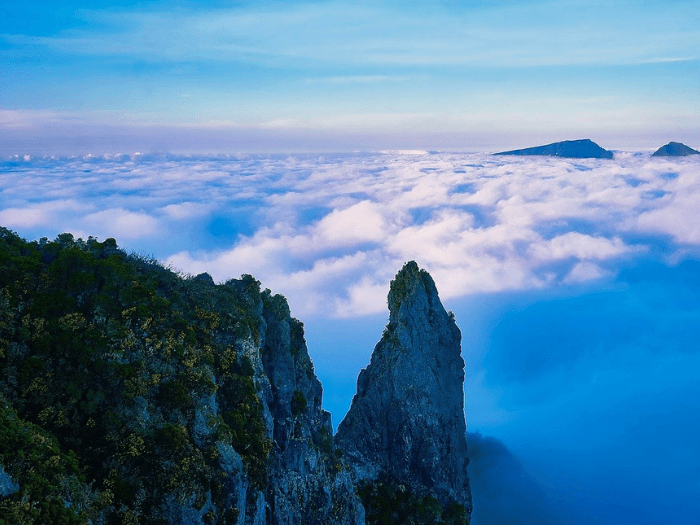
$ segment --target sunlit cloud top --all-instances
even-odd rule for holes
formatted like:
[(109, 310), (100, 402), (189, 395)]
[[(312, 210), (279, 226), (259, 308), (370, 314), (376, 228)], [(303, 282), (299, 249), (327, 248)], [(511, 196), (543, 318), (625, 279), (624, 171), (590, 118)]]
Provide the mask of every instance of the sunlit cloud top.
[(413, 259), (432, 273), (444, 299), (457, 298), (477, 293), (552, 288), (611, 280), (625, 266), (650, 258), (673, 264), (700, 253), (700, 229), (696, 211), (700, 206), (700, 166), (697, 159), (652, 159), (649, 155), (618, 152), (615, 160), (506, 157), (477, 154), (430, 153), (409, 150), (362, 155), (300, 156), (174, 157), (141, 155), (63, 159), (36, 159), (20, 157), (4, 164), (0, 181), (3, 196), (0, 223), (31, 237), (54, 236), (66, 230), (82, 236), (115, 237), (127, 248), (153, 254), (179, 270), (193, 274), (207, 271), (219, 282), (249, 272), (272, 289), (288, 296), (297, 315), (356, 316), (385, 311), (388, 282), (405, 261)]

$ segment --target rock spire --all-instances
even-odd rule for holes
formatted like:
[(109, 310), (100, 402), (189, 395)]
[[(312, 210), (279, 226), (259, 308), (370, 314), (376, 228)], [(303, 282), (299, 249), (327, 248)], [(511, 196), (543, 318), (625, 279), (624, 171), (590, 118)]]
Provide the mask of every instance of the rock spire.
[[(464, 408), (464, 362), (461, 356), (461, 334), (452, 314), (445, 311), (432, 278), (413, 261), (405, 264), (391, 283), (388, 299), (390, 318), (382, 337), (375, 347), (369, 365), (359, 373), (357, 390), (348, 413), (339, 426), (335, 441), (342, 448), (360, 486), (371, 484), (397, 484), (400, 490), (410, 491), (419, 501), (438, 501), (441, 508), (440, 522), (467, 523), (471, 512), (471, 495), (467, 471), (468, 460)], [(373, 508), (366, 508), (369, 523)], [(373, 503), (365, 498), (362, 503), (371, 507)]]

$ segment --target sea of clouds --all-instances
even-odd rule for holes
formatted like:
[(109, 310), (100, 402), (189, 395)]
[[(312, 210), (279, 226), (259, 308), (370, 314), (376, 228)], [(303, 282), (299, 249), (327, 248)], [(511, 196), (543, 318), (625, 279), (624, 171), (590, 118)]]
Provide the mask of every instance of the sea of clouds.
[[(466, 363), (466, 414), (469, 428), (500, 439), (472, 435), (476, 452), (475, 523), (693, 523), (700, 511), (700, 449), (698, 443), (700, 403), (700, 221), (700, 158), (651, 158), (648, 152), (617, 152), (614, 160), (505, 157), (476, 153), (389, 151), (380, 153), (335, 155), (225, 156), (116, 155), (67, 158), (14, 157), (0, 162), (0, 224), (28, 238), (50, 237), (69, 230), (77, 237), (115, 237), (124, 249), (150, 255), (185, 273), (209, 272), (217, 282), (251, 273), (267, 287), (288, 297), (294, 315), (305, 321), (309, 348), (325, 390), (324, 404), (332, 411), (336, 426), (350, 402), (357, 373), (366, 363), (386, 321), (386, 295), (390, 280), (406, 260), (415, 260), (432, 274), (445, 305), (454, 311), (463, 335), (463, 352)], [(519, 511), (505, 508), (503, 501), (518, 501)], [(502, 480), (497, 491), (488, 480)]]
[(78, 236), (114, 237), (127, 249), (148, 253), (187, 273), (209, 272), (218, 282), (249, 272), (273, 290), (287, 295), (297, 316), (322, 315), (349, 317), (384, 311), (388, 282), (405, 261), (413, 259), (432, 273), (444, 300), (482, 292), (548, 288), (609, 278), (630, 260), (663, 254), (672, 263), (697, 253), (700, 245), (700, 192), (699, 165), (696, 159), (653, 160), (646, 154), (617, 154), (616, 160), (498, 157), (485, 154), (458, 154), (411, 151), (335, 156), (180, 157), (141, 155), (49, 159), (15, 158), (0, 164), (0, 223), (28, 237), (53, 236), (68, 230)]

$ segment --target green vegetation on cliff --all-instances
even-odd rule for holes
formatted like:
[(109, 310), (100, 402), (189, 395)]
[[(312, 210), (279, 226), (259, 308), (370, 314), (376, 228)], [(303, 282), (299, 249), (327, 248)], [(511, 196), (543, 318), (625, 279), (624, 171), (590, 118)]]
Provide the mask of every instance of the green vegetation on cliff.
[(240, 456), (244, 473), (256, 489), (267, 484), (266, 463), (271, 449), (248, 348), (261, 340), (262, 306), (259, 282), (249, 276), (216, 286), (207, 275), (185, 279), (147, 258), (124, 254), (113, 239), (84, 241), (64, 233), (54, 241), (26, 242), (5, 228), (0, 230), (0, 465), (20, 489), (0, 497), (0, 523), (85, 523), (91, 519), (112, 523), (167, 523), (169, 510), (178, 505), (212, 509), (204, 515), (204, 523), (233, 523), (240, 509), (226, 507), (221, 451), (228, 445)]
[(366, 513), (366, 525), (468, 525), (469, 521), (465, 507), (455, 502), (443, 506), (436, 498), (429, 496), (419, 496), (414, 493), (403, 483), (396, 479), (384, 475), (375, 481), (363, 483), (358, 491)]

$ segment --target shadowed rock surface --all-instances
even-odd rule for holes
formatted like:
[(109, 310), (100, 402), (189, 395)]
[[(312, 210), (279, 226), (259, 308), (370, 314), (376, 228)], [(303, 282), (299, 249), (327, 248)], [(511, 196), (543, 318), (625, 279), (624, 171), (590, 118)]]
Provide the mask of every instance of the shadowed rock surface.
[[(356, 393), (348, 413), (339, 426), (335, 442), (343, 449), (360, 487), (369, 522), (387, 509), (374, 509), (371, 495), (386, 499), (387, 495), (381, 492), (387, 486), (397, 485), (401, 493), (408, 491), (414, 495), (426, 516), (418, 518), (413, 514), (414, 523), (468, 523), (472, 504), (467, 470), (468, 460), (464, 411), (464, 362), (461, 356), (461, 334), (451, 314), (445, 311), (431, 276), (412, 262), (408, 262), (392, 281), (388, 298), (390, 318), (383, 335), (373, 352), (370, 364), (359, 373)], [(401, 519), (396, 510), (386, 523), (398, 523)]]
[(514, 155), (525, 156), (534, 155), (555, 156), (567, 158), (596, 158), (613, 159), (613, 152), (604, 149), (594, 142), (589, 139), (579, 139), (581, 140), (563, 141), (541, 146), (503, 152), (495, 153), (495, 155)]
[(269, 381), (269, 390), (266, 390), (265, 403), (271, 415), (272, 436), (274, 445), (269, 461), (269, 492), (266, 499), (270, 509), (270, 523), (294, 525), (299, 523), (323, 525), (329, 523), (364, 524), (364, 512), (356, 495), (350, 474), (333, 454), (333, 439), (330, 413), (322, 409), (322, 386), (315, 373), (305, 342), (303, 324), (291, 316), (286, 298), (280, 295), (272, 295), (268, 289), (261, 293), (265, 334), (261, 355), (265, 374), (259, 375), (261, 383)]
[(700, 154), (700, 152), (689, 147), (681, 143), (675, 142), (670, 142), (663, 146), (653, 153), (651, 157), (676, 156), (686, 156), (691, 155)]

